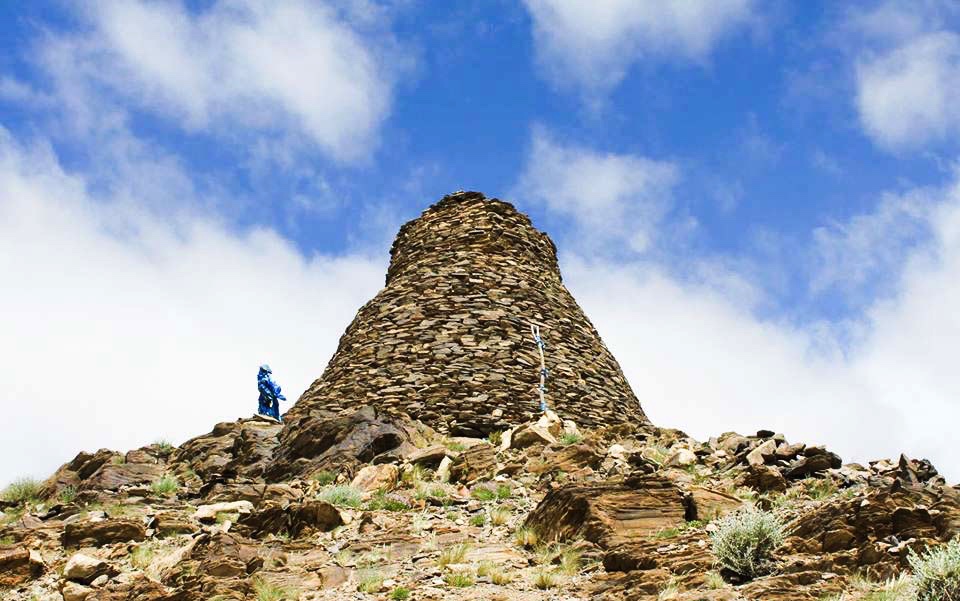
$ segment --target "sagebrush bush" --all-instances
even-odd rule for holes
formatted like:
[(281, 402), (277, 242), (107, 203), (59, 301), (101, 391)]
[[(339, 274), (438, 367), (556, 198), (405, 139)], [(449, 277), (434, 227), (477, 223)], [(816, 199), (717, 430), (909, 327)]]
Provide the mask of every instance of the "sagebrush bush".
[(722, 566), (746, 579), (750, 579), (769, 572), (772, 566), (770, 561), (773, 551), (784, 542), (784, 529), (781, 520), (772, 513), (756, 509), (749, 509), (732, 513), (716, 522), (717, 530), (711, 534), (714, 554)]
[(171, 475), (165, 475), (152, 483), (151, 488), (154, 493), (161, 496), (171, 496), (175, 494), (179, 488), (179, 482), (175, 476)]
[(912, 572), (917, 601), (960, 601), (960, 537), (942, 546), (928, 549), (922, 553), (918, 554), (911, 551), (908, 557)]
[(35, 501), (39, 500), (41, 487), (41, 483), (31, 478), (21, 478), (14, 481), (5, 488), (2, 493), (3, 500), (15, 503), (22, 503)]
[(327, 502), (333, 505), (340, 505), (355, 508), (359, 508), (362, 503), (362, 491), (357, 488), (350, 486), (333, 486), (321, 491), (318, 495), (319, 499)]

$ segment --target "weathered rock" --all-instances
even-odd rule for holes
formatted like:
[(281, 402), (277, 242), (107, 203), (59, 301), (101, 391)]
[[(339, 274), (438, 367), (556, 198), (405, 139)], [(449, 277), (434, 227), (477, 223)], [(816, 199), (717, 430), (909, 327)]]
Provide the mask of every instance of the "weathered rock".
[(496, 467), (496, 458), (494, 446), (486, 443), (482, 443), (473, 446), (459, 454), (452, 462), (450, 469), (450, 480), (454, 482), (471, 483), (481, 479), (490, 479)]
[(772, 439), (768, 439), (749, 452), (746, 456), (747, 463), (751, 466), (758, 466), (763, 465), (775, 457), (777, 447), (777, 443)]
[[(836, 469), (842, 467), (842, 461), (839, 456), (831, 452), (824, 452), (801, 457), (793, 462), (784, 472), (785, 477), (791, 479), (802, 478), (823, 472), (829, 469)], [(811, 449), (808, 447), (807, 452)]]
[(352, 486), (366, 492), (382, 491), (387, 492), (391, 490), (396, 486), (399, 475), (399, 470), (397, 466), (390, 464), (383, 464), (379, 465), (371, 465), (361, 468), (351, 483)]
[(415, 465), (436, 469), (444, 458), (448, 456), (449, 451), (444, 445), (435, 445), (419, 450), (409, 455), (408, 462)]
[(94, 592), (92, 588), (83, 585), (75, 582), (67, 581), (62, 584), (60, 591), (64, 601), (86, 601)]
[(219, 514), (224, 513), (236, 513), (241, 515), (253, 512), (255, 506), (250, 501), (244, 500), (238, 501), (217, 503), (199, 506), (194, 514), (194, 519), (203, 522), (211, 522), (216, 520)]
[(148, 484), (163, 476), (165, 469), (164, 465), (144, 463), (124, 463), (120, 464), (106, 463), (82, 483), (80, 490), (115, 491), (125, 487)]
[(425, 428), (406, 417), (383, 413), (370, 406), (335, 415), (309, 413), (287, 423), (280, 436), (281, 441), (274, 461), (265, 474), (270, 481), (277, 481), (294, 476), (308, 474), (323, 470), (344, 473), (352, 477), (361, 467), (372, 462), (379, 455), (431, 435)]
[(15, 547), (11, 549), (0, 549), (0, 587), (11, 587), (20, 585), (30, 580), (34, 575), (31, 565), (30, 558), (30, 553), (28, 549), (20, 547)]
[(744, 507), (744, 502), (736, 497), (714, 490), (698, 486), (692, 486), (689, 492), (689, 503), (686, 517), (690, 520), (712, 521)]
[(572, 485), (551, 491), (529, 515), (525, 524), (538, 532), (543, 541), (568, 540), (580, 537), (607, 548), (646, 537), (663, 529), (676, 527), (685, 522), (686, 508), (680, 490), (668, 480), (654, 476), (646, 476), (631, 482), (629, 486), (616, 484)]
[(162, 512), (155, 515), (149, 526), (159, 537), (171, 536), (181, 534), (191, 534), (196, 533), (200, 529), (198, 524), (193, 520), (177, 512)]
[(62, 538), (62, 544), (67, 547), (72, 546), (101, 546), (112, 543), (137, 542), (145, 540), (146, 536), (146, 529), (143, 523), (135, 520), (123, 519), (112, 519), (97, 521), (88, 519), (66, 524)]
[(750, 465), (737, 482), (740, 486), (746, 486), (760, 493), (769, 492), (784, 492), (787, 488), (787, 482), (782, 473), (778, 470), (772, 467), (764, 465)]
[(334, 506), (324, 501), (305, 501), (305, 502), (286, 505), (270, 502), (264, 504), (253, 513), (242, 515), (237, 522), (238, 530), (257, 538), (267, 534), (287, 534), (296, 538), (309, 531), (329, 531), (345, 523), (344, 515)]
[(114, 575), (118, 572), (111, 567), (109, 563), (100, 559), (81, 553), (76, 553), (67, 561), (62, 573), (64, 579), (86, 585), (88, 585), (100, 576), (107, 576)]
[(670, 467), (683, 467), (695, 464), (697, 460), (696, 454), (690, 450), (685, 448), (678, 448), (670, 454), (665, 463)]
[(518, 449), (522, 449), (537, 444), (547, 445), (556, 443), (556, 438), (550, 433), (548, 429), (535, 423), (522, 425), (512, 433), (511, 448)]

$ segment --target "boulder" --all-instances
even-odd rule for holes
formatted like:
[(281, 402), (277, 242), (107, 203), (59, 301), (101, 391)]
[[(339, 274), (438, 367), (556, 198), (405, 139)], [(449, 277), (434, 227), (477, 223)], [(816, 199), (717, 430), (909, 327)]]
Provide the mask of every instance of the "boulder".
[(149, 484), (162, 476), (165, 471), (165, 466), (154, 463), (118, 463), (108, 462), (102, 466), (93, 474), (82, 483), (81, 490), (104, 491), (115, 491), (125, 487)]
[(736, 511), (744, 506), (744, 502), (736, 497), (714, 490), (698, 486), (692, 486), (689, 492), (689, 505), (686, 517), (691, 520), (711, 521), (724, 516), (729, 513)]
[(436, 469), (444, 458), (449, 454), (449, 450), (444, 445), (434, 445), (429, 447), (415, 451), (408, 456), (407, 461), (412, 464), (432, 469)]
[(69, 581), (62, 582), (62, 585), (60, 591), (64, 601), (85, 601), (94, 593), (93, 589), (78, 583)]
[(352, 486), (366, 492), (370, 492), (381, 491), (388, 492), (396, 486), (399, 475), (399, 470), (396, 465), (388, 464), (383, 464), (379, 465), (368, 465), (359, 470), (351, 483)]
[(226, 513), (248, 514), (254, 511), (254, 505), (250, 501), (245, 500), (217, 503), (199, 506), (194, 514), (194, 518), (201, 522), (214, 522), (219, 514)]
[(76, 553), (70, 557), (65, 566), (62, 573), (64, 579), (86, 585), (90, 584), (97, 578), (104, 575), (109, 576), (118, 573), (106, 561), (81, 553)]
[(746, 461), (748, 465), (753, 466), (763, 465), (774, 458), (778, 444), (772, 439), (768, 439), (749, 452), (746, 456)]
[(582, 538), (606, 548), (647, 537), (663, 529), (676, 527), (684, 523), (687, 510), (680, 490), (668, 480), (655, 476), (644, 476), (623, 484), (609, 484), (571, 485), (551, 491), (529, 515), (524, 525), (536, 530), (543, 541), (566, 540)]
[(683, 467), (696, 464), (697, 460), (695, 453), (688, 449), (682, 447), (675, 450), (670, 454), (665, 463), (670, 467)]
[(478, 480), (491, 478), (496, 468), (496, 458), (494, 446), (486, 443), (481, 443), (473, 446), (458, 455), (452, 462), (450, 469), (450, 481), (469, 484)]
[(30, 558), (30, 551), (22, 547), (15, 547), (11, 549), (0, 549), (0, 587), (13, 587), (18, 586), (32, 579), (35, 575), (32, 568)]
[(784, 492), (787, 488), (787, 482), (782, 473), (778, 470), (770, 466), (762, 465), (750, 465), (744, 473), (737, 481), (738, 485), (748, 487), (760, 493), (769, 492)]
[(512, 434), (511, 443), (511, 448), (518, 449), (523, 449), (536, 444), (546, 445), (553, 444), (557, 442), (556, 438), (551, 433), (548, 428), (536, 423), (532, 424), (526, 424), (517, 428)]
[(142, 522), (128, 519), (119, 519), (97, 520), (85, 519), (75, 522), (66, 524), (61, 539), (64, 547), (77, 546), (101, 546), (113, 543), (132, 542), (139, 542), (146, 539), (146, 528)]
[[(804, 478), (816, 474), (824, 472), (830, 469), (836, 469), (842, 467), (842, 461), (840, 457), (834, 453), (825, 451), (817, 454), (801, 457), (791, 463), (789, 467), (784, 471), (784, 476), (789, 479), (795, 479)], [(810, 448), (805, 451), (809, 452)]]
[(154, 516), (149, 525), (149, 528), (153, 529), (157, 535), (162, 537), (180, 534), (192, 534), (197, 532), (200, 528), (198, 524), (193, 520), (177, 512), (160, 512)]
[(333, 504), (322, 501), (305, 501), (305, 502), (286, 505), (268, 501), (254, 512), (240, 516), (237, 523), (238, 531), (257, 538), (269, 534), (286, 534), (293, 537), (298, 537), (305, 532), (314, 531), (329, 531), (347, 522), (344, 516)]

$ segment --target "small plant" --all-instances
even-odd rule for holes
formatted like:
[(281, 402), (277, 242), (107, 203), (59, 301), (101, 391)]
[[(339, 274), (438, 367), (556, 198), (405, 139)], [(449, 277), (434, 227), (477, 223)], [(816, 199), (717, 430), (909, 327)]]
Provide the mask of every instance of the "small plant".
[(7, 546), (12, 545), (16, 542), (14, 538), (13, 537), (8, 535), (9, 536), (0, 537), (0, 546)]
[(754, 509), (749, 509), (732, 513), (716, 522), (717, 530), (711, 534), (714, 554), (721, 565), (747, 580), (766, 573), (771, 569), (772, 552), (784, 542), (784, 527), (779, 518), (772, 513)]
[(362, 504), (362, 491), (354, 487), (348, 486), (334, 486), (321, 491), (318, 496), (320, 500), (325, 501), (333, 505), (344, 506), (354, 508), (359, 508)]
[(678, 585), (675, 581), (671, 580), (660, 590), (657, 599), (660, 601), (668, 601), (676, 598), (680, 593)]
[(397, 586), (399, 587), (394, 588), (390, 595), (390, 599), (393, 601), (404, 601), (410, 598), (410, 590), (401, 586)]
[(365, 570), (360, 573), (359, 578), (358, 591), (366, 593), (374, 593), (378, 592), (383, 588), (384, 578), (383, 574), (375, 570)]
[(130, 561), (132, 566), (137, 569), (142, 570), (146, 569), (152, 563), (155, 553), (151, 547), (145, 544), (140, 544), (132, 549), (130, 553)]
[(461, 543), (444, 548), (437, 561), (438, 566), (442, 568), (448, 565), (462, 563), (470, 549), (469, 544)]
[(458, 588), (463, 588), (472, 586), (476, 582), (472, 573), (464, 571), (452, 571), (444, 575), (444, 580), (447, 585)]
[(273, 584), (261, 578), (256, 578), (253, 582), (253, 586), (257, 601), (295, 601), (299, 595), (295, 592), (275, 584)]
[(669, 528), (664, 528), (656, 532), (654, 536), (657, 539), (667, 539), (677, 537), (680, 533), (680, 529), (675, 527)]
[(908, 558), (913, 575), (917, 601), (955, 601), (960, 600), (960, 537), (942, 546), (926, 550), (920, 554), (910, 551)]
[(35, 502), (39, 500), (41, 488), (41, 483), (34, 479), (30, 478), (21, 478), (14, 481), (3, 490), (2, 496), (3, 500), (14, 503), (21, 504), (31, 502)]
[(495, 526), (500, 526), (507, 523), (511, 515), (510, 509), (503, 507), (496, 507), (489, 512), (490, 523)]
[(321, 486), (326, 486), (334, 483), (337, 479), (337, 475), (330, 471), (324, 470), (311, 475), (311, 479), (316, 482)]
[(579, 573), (582, 564), (580, 552), (573, 549), (564, 549), (559, 556), (559, 571), (569, 576), (573, 576)]
[(405, 511), (410, 509), (410, 506), (401, 499), (387, 494), (383, 492), (378, 492), (367, 504), (366, 509), (373, 511), (377, 510), (396, 511)]
[(492, 571), (496, 570), (496, 564), (491, 561), (483, 561), (478, 564), (477, 570), (477, 577), (484, 577), (489, 576)]
[(513, 539), (518, 546), (529, 548), (535, 546), (539, 539), (536, 531), (531, 528), (523, 526), (519, 528), (514, 532)]
[(567, 446), (579, 443), (583, 440), (583, 436), (578, 433), (565, 433), (559, 437), (559, 441), (562, 445)]
[(111, 463), (114, 465), (122, 465), (126, 464), (126, 456), (121, 454), (116, 454), (111, 459)]
[(836, 484), (830, 479), (816, 479), (809, 482), (806, 486), (807, 491), (811, 499), (816, 500), (822, 500), (830, 497), (837, 493), (838, 491)]
[(415, 488), (417, 488), (424, 482), (432, 479), (430, 470), (420, 465), (413, 465), (404, 471), (401, 477), (401, 481)]
[(486, 486), (480, 486), (475, 488), (471, 492), (471, 496), (475, 499), (482, 502), (494, 501), (497, 497), (496, 491)]
[(239, 518), (240, 514), (237, 512), (221, 511), (216, 513), (215, 520), (217, 524), (222, 524), (226, 522), (236, 523)]
[(154, 493), (160, 496), (171, 496), (175, 494), (179, 487), (179, 483), (176, 477), (171, 475), (166, 475), (153, 482), (151, 489)]
[(535, 574), (533, 584), (537, 589), (544, 590), (555, 588), (559, 585), (560, 581), (558, 574), (546, 568), (540, 568)]
[(499, 484), (496, 488), (495, 492), (497, 500), (502, 500), (511, 499), (513, 492), (510, 486), (506, 484)]
[(485, 525), (487, 521), (486, 515), (483, 513), (479, 513), (472, 516), (469, 521), (470, 525), (477, 527), (481, 527)]
[(72, 503), (76, 499), (78, 492), (75, 486), (69, 485), (61, 489), (58, 494), (57, 498), (60, 503), (67, 504)]
[(154, 442), (154, 446), (163, 454), (168, 454), (174, 450), (173, 445), (168, 441), (164, 439), (159, 439)]
[(461, 452), (466, 450), (467, 446), (462, 443), (454, 441), (449, 440), (445, 440), (443, 444), (448, 449), (455, 452)]
[(499, 447), (502, 443), (502, 432), (498, 431), (495, 431), (488, 434), (488, 441), (492, 446)]
[(489, 570), (488, 574), (491, 581), (494, 585), (502, 586), (511, 583), (514, 579), (514, 575), (506, 571), (499, 567), (494, 567)]
[(341, 567), (345, 567), (350, 564), (353, 560), (353, 552), (346, 549), (340, 549), (334, 556), (334, 561), (337, 565)]
[(708, 571), (705, 576), (704, 586), (709, 589), (717, 589), (724, 588), (726, 584), (719, 572), (713, 571)]

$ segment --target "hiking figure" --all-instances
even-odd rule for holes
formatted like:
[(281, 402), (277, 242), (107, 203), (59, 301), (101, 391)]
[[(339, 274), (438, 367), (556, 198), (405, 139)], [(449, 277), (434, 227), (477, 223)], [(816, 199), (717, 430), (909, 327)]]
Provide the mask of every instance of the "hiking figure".
[(269, 365), (264, 364), (260, 366), (258, 376), (259, 404), (258, 413), (280, 421), (279, 408), (279, 400), (287, 400), (281, 393), (281, 387), (274, 382), (271, 377), (272, 371)]

